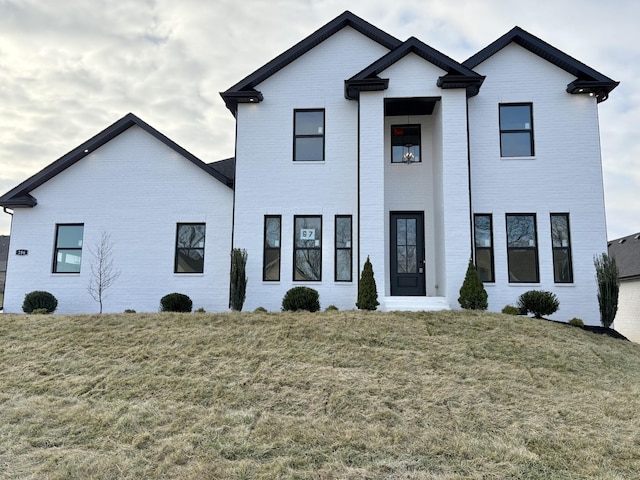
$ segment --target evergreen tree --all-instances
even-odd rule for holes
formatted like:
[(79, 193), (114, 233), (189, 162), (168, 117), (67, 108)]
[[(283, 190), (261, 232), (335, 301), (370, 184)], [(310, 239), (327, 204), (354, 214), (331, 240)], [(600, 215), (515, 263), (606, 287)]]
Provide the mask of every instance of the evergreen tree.
[(484, 310), (488, 309), (488, 304), (487, 300), (488, 296), (483, 284), (471, 259), (470, 259), (464, 281), (460, 290), (460, 295), (458, 301), (463, 309)]
[(597, 298), (598, 298), (601, 321), (602, 326), (609, 329), (614, 320), (618, 307), (619, 283), (619, 273), (615, 258), (604, 253), (594, 258), (594, 263), (596, 270), (596, 277), (598, 285), (598, 291)]
[(231, 253), (230, 289), (230, 305), (233, 311), (241, 311), (246, 297), (246, 288), (247, 282), (246, 269), (247, 253), (245, 249), (234, 248)]
[(377, 289), (372, 266), (368, 256), (362, 272), (358, 290), (358, 299), (356, 305), (360, 310), (376, 310), (378, 304), (379, 306)]

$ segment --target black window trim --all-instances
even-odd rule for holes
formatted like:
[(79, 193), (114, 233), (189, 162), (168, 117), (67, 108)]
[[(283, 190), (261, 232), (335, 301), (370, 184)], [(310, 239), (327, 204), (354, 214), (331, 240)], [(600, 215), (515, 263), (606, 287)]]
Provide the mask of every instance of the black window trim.
[[(305, 163), (310, 162), (325, 162), (326, 125), (326, 113), (325, 108), (298, 108), (293, 110), (293, 161)], [(302, 134), (298, 135), (296, 132), (296, 114), (299, 112), (322, 112), (323, 118), (322, 134)], [(296, 143), (297, 138), (322, 138), (322, 160), (297, 160)]]
[[(346, 283), (353, 282), (353, 220), (351, 215), (339, 214), (341, 215), (335, 215), (334, 226), (334, 245), (335, 249), (334, 260), (334, 282)], [(350, 247), (338, 247), (338, 240), (337, 236), (338, 232), (338, 219), (349, 219), (349, 224), (350, 232), (349, 236), (350, 240)], [(349, 275), (349, 279), (338, 279), (338, 252), (344, 250), (349, 251), (350, 255)]]
[[(499, 137), (500, 145), (500, 154), (501, 158), (530, 158), (535, 156), (535, 151), (533, 113), (533, 102), (507, 102), (499, 104), (499, 125), (500, 139)], [(502, 108), (503, 106), (507, 107), (514, 106), (529, 106), (530, 122), (531, 128), (528, 130), (525, 129), (503, 130), (501, 124)], [(502, 133), (528, 133), (530, 136), (530, 155), (524, 155), (508, 156), (503, 154), (502, 147)]]
[(405, 124), (395, 124), (391, 125), (389, 132), (390, 132), (390, 160), (392, 164), (396, 165), (400, 165), (405, 162), (395, 162), (393, 156), (393, 148), (394, 146), (393, 141), (393, 128), (418, 127), (418, 134), (419, 142), (417, 145), (420, 151), (419, 160), (413, 163), (422, 163), (422, 123), (407, 123)]
[[(297, 282), (322, 282), (322, 257), (323, 243), (322, 239), (323, 229), (323, 216), (316, 214), (303, 214), (299, 215), (294, 215), (293, 228), (293, 258), (292, 281)], [(320, 250), (320, 272), (318, 280), (296, 280), (296, 259), (298, 250)], [(316, 218), (320, 219), (320, 230), (321, 234), (320, 243), (320, 247), (297, 247), (296, 240), (296, 224), (298, 218)]]
[[(552, 261), (554, 265), (554, 283), (566, 284), (570, 284), (574, 283), (573, 267), (571, 241), (570, 214), (567, 212), (550, 212), (550, 227), (552, 250)], [(567, 227), (567, 233), (568, 245), (565, 247), (555, 247), (553, 244), (553, 216), (562, 216), (566, 217)], [(566, 251), (568, 262), (570, 280), (566, 281), (558, 280), (555, 274), (555, 251)]]
[[(484, 250), (489, 251), (490, 256), (491, 270), (491, 280), (484, 280), (483, 283), (496, 283), (495, 270), (494, 241), (493, 230), (493, 219), (491, 213), (474, 213), (474, 223), (473, 225), (474, 229), (473, 233), (474, 237), (474, 249), (476, 264), (477, 269), (477, 254), (478, 250)], [(476, 217), (488, 217), (489, 221), (490, 246), (486, 247), (478, 246), (476, 242)]]
[(81, 273), (81, 264), (78, 272), (64, 272), (56, 270), (58, 262), (57, 261), (58, 254), (58, 250), (65, 250), (80, 251), (80, 257), (82, 262), (82, 251), (83, 247), (58, 247), (58, 240), (60, 227), (75, 226), (83, 226), (83, 244), (84, 242), (84, 223), (56, 223), (55, 228), (54, 251), (52, 266), (52, 274), (59, 274), (64, 275), (73, 274), (77, 275)]
[[(206, 232), (206, 222), (177, 222), (176, 225), (175, 248), (174, 253), (174, 274), (183, 275), (200, 275), (204, 273), (205, 261)], [(205, 227), (205, 246), (201, 247), (195, 247), (179, 248), (178, 245), (180, 226), (184, 226), (186, 225), (201, 225)], [(202, 250), (202, 271), (194, 272), (178, 272), (178, 250)]]
[[(539, 255), (538, 248), (538, 236), (537, 217), (536, 213), (505, 213), (505, 221), (506, 241), (507, 253), (508, 283), (521, 284), (536, 284), (540, 283)], [(509, 247), (508, 216), (531, 216), (533, 219), (533, 223), (535, 238), (535, 247)], [(525, 250), (533, 250), (535, 254), (534, 256), (535, 260), (535, 280), (517, 281), (511, 279), (510, 270), (510, 260), (509, 251), (510, 249)]]
[[(281, 278), (282, 244), (282, 215), (264, 215), (263, 252), (263, 273), (262, 280), (265, 282), (279, 282)], [(267, 251), (278, 251), (278, 265), (277, 267), (278, 279), (266, 279), (266, 269)], [(277, 219), (279, 220), (279, 234), (278, 239), (279, 243), (279, 247), (269, 247), (267, 241), (267, 224), (269, 219)]]

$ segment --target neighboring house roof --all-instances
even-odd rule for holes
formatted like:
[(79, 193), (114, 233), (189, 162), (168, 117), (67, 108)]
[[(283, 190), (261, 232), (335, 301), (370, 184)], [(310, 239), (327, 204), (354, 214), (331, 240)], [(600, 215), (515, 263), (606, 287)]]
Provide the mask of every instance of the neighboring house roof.
[(0, 197), (0, 206), (11, 208), (32, 207), (37, 204), (37, 199), (31, 195), (31, 191), (43, 184), (85, 157), (92, 152), (133, 126), (136, 125), (218, 180), (229, 187), (233, 186), (233, 179), (226, 176), (209, 166), (180, 146), (133, 114), (129, 113), (122, 118), (93, 137), (40, 171), (10, 191)]
[(628, 279), (636, 277), (640, 277), (640, 233), (627, 236), (608, 242), (608, 247), (609, 255), (615, 258), (619, 271), (619, 279)]
[(574, 94), (591, 94), (596, 96), (598, 102), (606, 101), (610, 92), (620, 83), (602, 74), (517, 26), (504, 35), (462, 63), (467, 67), (473, 69), (511, 43), (515, 43), (575, 76), (576, 80), (567, 85), (567, 92)]
[(253, 88), (337, 32), (348, 26), (356, 30), (390, 50), (395, 48), (403, 42), (367, 22), (349, 11), (345, 12), (268, 63), (225, 91), (220, 93), (228, 109), (235, 115), (238, 103), (256, 103), (264, 100), (261, 93)]
[(431, 47), (414, 37), (410, 38), (345, 82), (345, 97), (349, 99), (357, 99), (360, 91), (382, 90), (387, 88), (388, 80), (380, 79), (377, 75), (410, 53), (413, 53), (448, 73), (438, 78), (437, 86), (443, 88), (467, 88), (467, 96), (474, 96), (478, 93), (484, 77)]

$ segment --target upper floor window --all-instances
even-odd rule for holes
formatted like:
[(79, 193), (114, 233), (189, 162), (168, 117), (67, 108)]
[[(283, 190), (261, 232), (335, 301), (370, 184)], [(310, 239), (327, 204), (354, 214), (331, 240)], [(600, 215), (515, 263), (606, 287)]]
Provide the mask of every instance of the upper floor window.
[(56, 226), (56, 236), (53, 269), (53, 273), (80, 273), (81, 260), (82, 256), (83, 236), (84, 224), (60, 224)]
[(528, 103), (524, 104), (500, 104), (499, 110), (501, 157), (530, 157), (534, 155), (533, 121), (532, 114), (532, 104)]
[(281, 216), (277, 215), (265, 215), (264, 234), (263, 271), (263, 281), (280, 281), (281, 248)]
[(573, 278), (571, 256), (571, 247), (569, 227), (569, 214), (563, 213), (553, 213), (550, 215), (551, 223), (552, 246), (553, 254), (554, 278), (555, 283), (573, 283)]
[(516, 283), (539, 283), (538, 256), (536, 226), (536, 218), (535, 214), (506, 214), (507, 246), (509, 278), (509, 282)]
[(474, 233), (476, 268), (482, 282), (494, 282), (494, 263), (492, 229), (492, 215), (488, 214), (474, 214)]
[(293, 155), (294, 161), (324, 161), (324, 126), (325, 114), (324, 109), (305, 109), (303, 110), (294, 110), (294, 136)]
[(413, 163), (421, 161), (421, 131), (419, 123), (411, 125), (395, 125), (391, 126), (391, 159), (392, 163)]
[(205, 224), (201, 223), (188, 224), (186, 223), (178, 223), (177, 228), (175, 263), (174, 273), (203, 273), (204, 269), (205, 228)]

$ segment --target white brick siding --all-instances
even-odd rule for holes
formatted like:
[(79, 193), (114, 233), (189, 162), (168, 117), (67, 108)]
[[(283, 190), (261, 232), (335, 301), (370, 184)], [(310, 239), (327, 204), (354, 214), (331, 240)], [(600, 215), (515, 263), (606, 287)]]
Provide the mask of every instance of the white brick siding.
[[(140, 311), (158, 311), (161, 296), (175, 291), (189, 295), (195, 307), (215, 311), (226, 310), (228, 305), (229, 259), (231, 232), (232, 190), (218, 181), (137, 126), (133, 126), (32, 192), (39, 204), (33, 208), (17, 208), (14, 212), (5, 298), (5, 312), (20, 312), (24, 295), (33, 290), (49, 290), (58, 300), (58, 313), (75, 313), (98, 312), (98, 305), (86, 290), (91, 276), (89, 246), (95, 245), (104, 231), (110, 234), (113, 245), (113, 262), (122, 275), (106, 293), (104, 312), (122, 312), (125, 308)], [(173, 274), (177, 222), (206, 222), (204, 274)], [(81, 274), (52, 274), (56, 223), (84, 223), (84, 229)], [(15, 256), (15, 249), (28, 249), (28, 256)]]
[(640, 279), (620, 280), (620, 289), (619, 294), (618, 309), (613, 326), (616, 330), (633, 342), (640, 343)]

